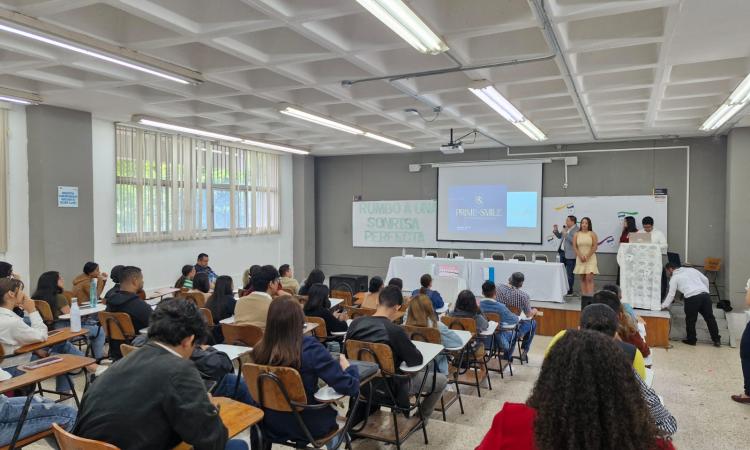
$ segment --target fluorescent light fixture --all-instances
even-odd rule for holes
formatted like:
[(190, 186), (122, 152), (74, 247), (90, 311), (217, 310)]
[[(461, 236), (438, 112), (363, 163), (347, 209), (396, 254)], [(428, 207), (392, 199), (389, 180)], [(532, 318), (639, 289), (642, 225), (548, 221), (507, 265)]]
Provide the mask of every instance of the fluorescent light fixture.
[(386, 143), (405, 149), (410, 150), (414, 148), (414, 146), (391, 138), (377, 134), (369, 132), (365, 132), (364, 135), (366, 137)]
[(302, 155), (307, 155), (310, 153), (307, 151), (291, 147), (254, 140), (243, 139), (242, 143), (249, 145), (267, 149), (275, 150), (285, 152)]
[(6, 32), (101, 60), (182, 84), (195, 84), (203, 81), (200, 73), (135, 52), (131, 50), (100, 41), (92, 37), (51, 24), (11, 11), (0, 9), (0, 31)]
[(512, 104), (491, 84), (485, 80), (481, 80), (473, 83), (469, 88), (470, 92), (479, 98), (504, 118), (515, 126), (533, 140), (538, 141), (544, 141), (548, 137), (528, 119)]
[(287, 106), (279, 112), (292, 117), (304, 120), (341, 131), (357, 135), (365, 134), (363, 130), (359, 129), (325, 117), (306, 112), (299, 109)]
[(747, 105), (750, 100), (750, 75), (747, 75), (739, 85), (734, 90), (726, 101), (704, 121), (700, 128), (701, 131), (712, 131), (720, 128), (735, 115)]
[(245, 139), (235, 136), (216, 133), (200, 129), (178, 125), (142, 116), (133, 116), (133, 121), (140, 124), (152, 127), (174, 131), (208, 138), (241, 143), (262, 148), (284, 152), (303, 155), (309, 154), (308, 151), (287, 146), (253, 140)]
[(41, 103), (42, 101), (41, 97), (37, 94), (8, 88), (0, 87), (0, 101), (10, 102), (12, 103), (24, 105), (35, 105)]
[(445, 42), (438, 36), (401, 0), (357, 0), (360, 4), (408, 43), (421, 53), (434, 55), (444, 52), (449, 49)]

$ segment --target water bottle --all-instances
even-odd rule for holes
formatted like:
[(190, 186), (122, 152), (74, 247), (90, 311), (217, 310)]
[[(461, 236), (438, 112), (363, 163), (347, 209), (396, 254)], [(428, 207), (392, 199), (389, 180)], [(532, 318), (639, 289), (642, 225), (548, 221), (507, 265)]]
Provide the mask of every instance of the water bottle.
[(92, 308), (96, 306), (98, 301), (97, 290), (97, 278), (91, 278), (90, 285), (89, 303)]
[(556, 262), (560, 263), (558, 262), (560, 262), (560, 257), (559, 253), (556, 253)]
[(71, 305), (70, 312), (70, 328), (72, 332), (77, 332), (81, 330), (81, 315), (79, 306), (77, 301), (73, 301)]

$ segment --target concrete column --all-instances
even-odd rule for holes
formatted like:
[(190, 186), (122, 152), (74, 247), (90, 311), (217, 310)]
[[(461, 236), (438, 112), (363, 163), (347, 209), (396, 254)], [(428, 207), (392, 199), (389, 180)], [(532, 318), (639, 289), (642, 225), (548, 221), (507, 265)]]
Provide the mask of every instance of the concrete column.
[[(40, 274), (52, 270), (59, 271), (69, 287), (74, 276), (80, 273), (85, 262), (94, 259), (94, 225), (92, 165), (92, 120), (91, 113), (44, 105), (27, 107), (29, 198), (30, 270), (27, 292), (32, 291)], [(57, 200), (58, 186), (78, 186), (78, 208), (59, 208)]]
[(315, 208), (316, 204), (315, 185), (315, 158), (311, 156), (293, 156), (293, 216), (294, 220), (293, 249), (293, 262), (295, 277), (299, 280), (303, 280), (316, 264), (315, 254), (316, 244)]
[(748, 240), (748, 229), (750, 225), (750, 128), (738, 128), (731, 131), (729, 135), (727, 144), (726, 209), (725, 262), (726, 290), (734, 308), (743, 309), (746, 283), (750, 275), (750, 240)]

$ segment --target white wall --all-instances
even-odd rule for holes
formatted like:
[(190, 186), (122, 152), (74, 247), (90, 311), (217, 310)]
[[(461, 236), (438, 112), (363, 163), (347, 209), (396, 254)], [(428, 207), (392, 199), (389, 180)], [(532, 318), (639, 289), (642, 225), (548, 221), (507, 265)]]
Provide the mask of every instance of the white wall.
[(245, 269), (253, 264), (269, 264), (278, 265), (292, 262), (293, 226), (292, 157), (285, 155), (281, 157), (281, 233), (277, 235), (255, 236), (235, 238), (216, 238), (188, 241), (172, 241), (138, 244), (115, 244), (115, 146), (114, 123), (94, 118), (92, 132), (93, 148), (95, 259), (106, 270), (117, 264), (140, 266), (144, 273), (146, 288), (172, 286), (179, 276), (182, 265), (195, 263), (197, 255), (201, 252), (209, 254), (211, 267), (220, 275), (229, 275), (233, 277), (237, 288), (241, 282), (241, 276)]
[(10, 108), (9, 117), (8, 193), (8, 247), (5, 253), (0, 252), (0, 260), (10, 262), (14, 267), (14, 271), (20, 275), (28, 283), (29, 275), (29, 203), (26, 118), (25, 107), (15, 105)]

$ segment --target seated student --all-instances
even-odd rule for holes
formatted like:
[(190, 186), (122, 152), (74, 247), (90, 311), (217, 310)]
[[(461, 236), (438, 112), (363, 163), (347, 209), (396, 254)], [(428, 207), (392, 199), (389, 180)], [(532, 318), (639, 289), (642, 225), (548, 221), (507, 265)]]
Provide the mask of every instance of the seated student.
[(344, 332), (348, 330), (347, 320), (347, 316), (346, 312), (332, 312), (330, 306), (329, 291), (328, 287), (323, 284), (315, 284), (309, 289), (308, 298), (304, 305), (304, 314), (308, 316), (321, 318), (325, 321), (326, 329), (329, 335), (333, 332)]
[[(58, 316), (70, 313), (70, 306), (67, 300), (63, 294), (64, 280), (57, 271), (50, 271), (44, 273), (39, 277), (36, 289), (32, 297), (35, 300), (43, 300), (49, 305), (54, 321), (53, 327), (57, 329), (70, 326), (70, 320), (60, 320)], [(90, 344), (92, 348), (94, 358), (99, 361), (104, 357), (105, 334), (95, 319), (89, 322), (82, 322), (82, 327), (87, 329)]]
[(112, 296), (119, 290), (120, 284), (120, 277), (122, 270), (126, 266), (120, 265), (115, 265), (111, 270), (110, 275), (110, 279), (115, 283), (113, 287), (108, 290), (104, 297), (106, 304), (106, 300)]
[[(482, 313), (478, 305), (475, 295), (469, 290), (464, 290), (459, 293), (454, 310), (447, 313), (448, 317), (465, 318), (471, 318), (475, 320), (476, 324), (476, 332), (479, 333), (486, 331), (489, 327), (489, 323)], [(484, 343), (485, 349), (490, 349), (492, 342), (492, 336), (482, 336), (480, 342)]]
[(308, 295), (308, 292), (311, 286), (317, 283), (325, 283), (325, 276), (323, 272), (319, 269), (313, 269), (310, 273), (305, 281), (298, 291), (298, 295)]
[(509, 308), (516, 308), (523, 312), (526, 317), (531, 319), (537, 314), (538, 310), (530, 306), (530, 296), (521, 289), (523, 285), (525, 278), (524, 274), (520, 272), (515, 272), (510, 277), (507, 284), (500, 284), (496, 286), (497, 300), (505, 305)]
[[(17, 349), (23, 346), (46, 341), (48, 337), (47, 328), (35, 306), (34, 301), (23, 292), (23, 284), (20, 280), (11, 278), (1, 278), (0, 283), (0, 343), (6, 357), (0, 361), (0, 367), (13, 376), (19, 376), (25, 373), (16, 367), (39, 358), (35, 353), (28, 353), (12, 356)], [(46, 349), (50, 355), (59, 354), (71, 354), (81, 356), (84, 354), (69, 342), (66, 341)], [(68, 394), (72, 390), (67, 376), (61, 375), (56, 378), (56, 391)], [(21, 309), (29, 321), (29, 325), (12, 310), (17, 307)], [(96, 373), (100, 366), (92, 364), (85, 367), (89, 373)]]
[(629, 316), (623, 310), (619, 296), (614, 291), (602, 290), (599, 295), (595, 295), (593, 299), (593, 303), (603, 303), (613, 309), (617, 315), (618, 321), (618, 335), (621, 340), (630, 344), (636, 347), (645, 358), (650, 354), (650, 349), (638, 332), (636, 326), (629, 322)]
[[(273, 300), (268, 311), (268, 319), (266, 331), (263, 338), (253, 349), (253, 359), (257, 364), (295, 368), (300, 374), (309, 404), (317, 404), (314, 395), (318, 388), (318, 379), (322, 380), (340, 394), (355, 397), (359, 391), (359, 375), (356, 367), (351, 367), (342, 353), (336, 361), (318, 340), (311, 336), (303, 336), (301, 331), (304, 327), (304, 316), (299, 302), (291, 296), (285, 295)], [(287, 440), (306, 442), (307, 438), (291, 413), (264, 410), (262, 431), (273, 440)], [(337, 428), (337, 411), (332, 407), (319, 410), (306, 410), (301, 413), (302, 419), (314, 438), (321, 438)], [(335, 448), (337, 443), (332, 442), (330, 447)]]
[[(76, 420), (77, 412), (74, 407), (55, 402), (51, 399), (35, 395), (32, 400), (18, 438), (20, 440), (49, 429), (54, 422), (68, 431), (72, 428)], [(26, 401), (27, 397), (14, 397), (10, 398), (0, 394), (0, 446), (8, 446), (12, 439)], [(0, 382), (10, 378), (10, 374), (0, 369)]]
[(479, 306), (482, 313), (495, 313), (499, 315), (501, 320), (502, 325), (510, 326), (518, 324), (518, 332), (511, 343), (512, 332), (504, 331), (500, 333), (506, 353), (506, 358), (510, 358), (511, 355), (518, 339), (522, 340), (521, 351), (521, 357), (524, 361), (528, 361), (528, 352), (535, 334), (536, 328), (536, 321), (532, 320), (522, 320), (506, 306), (496, 300), (496, 284), (489, 280), (484, 282), (482, 286), (483, 298), (480, 299)]
[[(620, 324), (618, 328), (618, 334), (622, 340), (636, 346), (640, 350), (644, 357), (650, 356), (650, 348), (644, 339), (645, 333), (645, 321), (640, 317), (636, 315), (631, 305), (623, 302), (620, 288), (616, 285), (604, 285), (603, 290), (609, 291), (615, 293), (620, 301), (620, 312), (618, 316)], [(617, 308), (617, 303), (612, 303), (611, 307)]]
[(672, 449), (671, 441), (665, 439), (649, 414), (649, 405), (643, 396), (637, 376), (612, 376), (619, 373), (624, 374), (632, 371), (615, 342), (601, 333), (588, 330), (569, 330), (544, 360), (538, 379), (526, 403), (505, 403), (501, 411), (497, 413), (489, 430), (476, 450), (517, 449)]
[[(601, 332), (614, 339), (618, 345), (632, 363), (634, 369), (642, 379), (646, 379), (646, 370), (642, 354), (635, 346), (617, 339), (617, 325), (618, 327), (617, 315), (612, 308), (597, 301), (597, 297), (604, 292), (611, 294), (609, 291), (600, 291), (594, 295), (594, 302), (581, 311), (580, 324), (581, 329), (593, 330)], [(562, 330), (553, 337), (548, 346), (545, 352), (545, 357), (556, 343), (568, 330)]]
[(220, 321), (233, 316), (235, 312), (235, 307), (237, 302), (234, 297), (233, 282), (231, 276), (222, 275), (217, 278), (213, 293), (206, 302), (206, 308), (210, 310), (215, 326), (213, 330), (213, 338), (216, 343), (224, 343), (224, 338), (221, 330)]
[[(404, 301), (401, 291), (392, 286), (388, 286), (380, 293), (378, 306), (375, 313), (371, 316), (365, 316), (355, 319), (350, 325), (345, 339), (359, 340), (367, 342), (387, 344), (392, 349), (395, 367), (399, 367), (403, 361), (409, 366), (414, 366), (422, 363), (422, 355), (409, 338), (403, 329), (391, 321)], [(421, 404), (421, 413), (427, 422), (435, 406), (440, 399), (447, 383), (446, 375), (438, 372), (435, 377), (428, 376), (422, 388), (421, 393), (426, 395)], [(408, 386), (396, 382), (394, 395), (397, 397), (399, 405), (403, 406), (408, 403), (408, 396), (420, 393), (420, 384), (424, 377), (424, 369), (411, 377)]]
[(176, 282), (174, 287), (182, 289), (193, 289), (193, 280), (196, 275), (196, 271), (194, 265), (184, 265), (181, 270), (181, 275)]
[(253, 286), (252, 278), (259, 273), (261, 269), (261, 265), (252, 265), (247, 272), (247, 280), (244, 281), (243, 285), (243, 289), (239, 290), (238, 295), (241, 297), (246, 296), (250, 294), (254, 291)]
[[(133, 324), (136, 333), (140, 330), (149, 326), (149, 322), (152, 312), (152, 308), (145, 301), (141, 299), (137, 293), (144, 287), (143, 275), (140, 268), (133, 266), (127, 266), (121, 271), (120, 278), (120, 288), (118, 292), (108, 299), (106, 306), (106, 312), (123, 312), (129, 315)], [(122, 358), (119, 347), (122, 342), (114, 340), (110, 340), (110, 356), (116, 359)]]
[(403, 291), (403, 281), (401, 278), (395, 277), (391, 278), (388, 282), (388, 286), (393, 286), (397, 287), (400, 291)]
[(412, 297), (413, 297), (419, 294), (423, 295), (427, 295), (433, 303), (433, 308), (436, 310), (443, 308), (444, 304), (443, 298), (441, 297), (440, 293), (431, 289), (432, 285), (432, 278), (429, 274), (425, 274), (421, 276), (420, 281), (421, 288), (415, 290), (411, 293)]
[(9, 263), (4, 261), (0, 261), (0, 279), (5, 278), (18, 278), (14, 273), (12, 264)]
[(211, 290), (211, 283), (209, 279), (209, 275), (205, 272), (201, 272), (196, 274), (193, 278), (193, 282), (192, 291), (198, 291), (204, 294), (209, 294)]
[(87, 262), (83, 268), (83, 272), (74, 278), (72, 291), (80, 304), (88, 303), (90, 296), (90, 287), (92, 279), (96, 279), (97, 283), (96, 288), (97, 292), (95, 294), (97, 299), (101, 298), (104, 288), (108, 278), (108, 274), (104, 272), (101, 272), (98, 264), (94, 262)]
[[(419, 295), (412, 298), (407, 311), (406, 318), (406, 325), (420, 327), (435, 328), (440, 331), (442, 345), (447, 348), (459, 348), (462, 344), (461, 338), (452, 330), (451, 330), (439, 320), (432, 306), (432, 303), (428, 297), (424, 295)], [(438, 372), (448, 375), (448, 363), (447, 358), (444, 354), (440, 354), (435, 360), (438, 366)]]
[(379, 294), (382, 290), (384, 286), (384, 282), (382, 278), (378, 276), (373, 276), (369, 282), (368, 291), (365, 295), (360, 305), (363, 308), (373, 309), (377, 308)]
[(217, 276), (213, 269), (208, 265), (209, 261), (209, 256), (204, 253), (200, 253), (197, 258), (197, 261), (194, 267), (197, 274), (204, 273), (208, 276), (210, 283), (213, 283)]
[(189, 359), (193, 351), (195, 340), (203, 338), (206, 333), (205, 323), (201, 313), (193, 302), (178, 299), (159, 303), (148, 331), (149, 343), (115, 364), (92, 384), (84, 395), (74, 433), (78, 436), (102, 441), (115, 445), (123, 450), (156, 449), (170, 449), (183, 441), (197, 449), (207, 450), (232, 449), (248, 449), (247, 445), (239, 441), (228, 441), (228, 433), (215, 406), (211, 402), (199, 372)]
[(300, 285), (298, 281), (294, 278), (294, 274), (292, 269), (289, 264), (284, 264), (279, 267), (280, 279), (281, 284), (284, 291), (292, 295), (297, 295)]
[(278, 296), (281, 289), (281, 285), (279, 281), (280, 276), (275, 267), (271, 265), (265, 265), (261, 269), (252, 279), (254, 291), (249, 295), (241, 297), (237, 302), (235, 309), (235, 324), (239, 325), (248, 324), (257, 326), (265, 330), (268, 312), (271, 302), (274, 297)]

